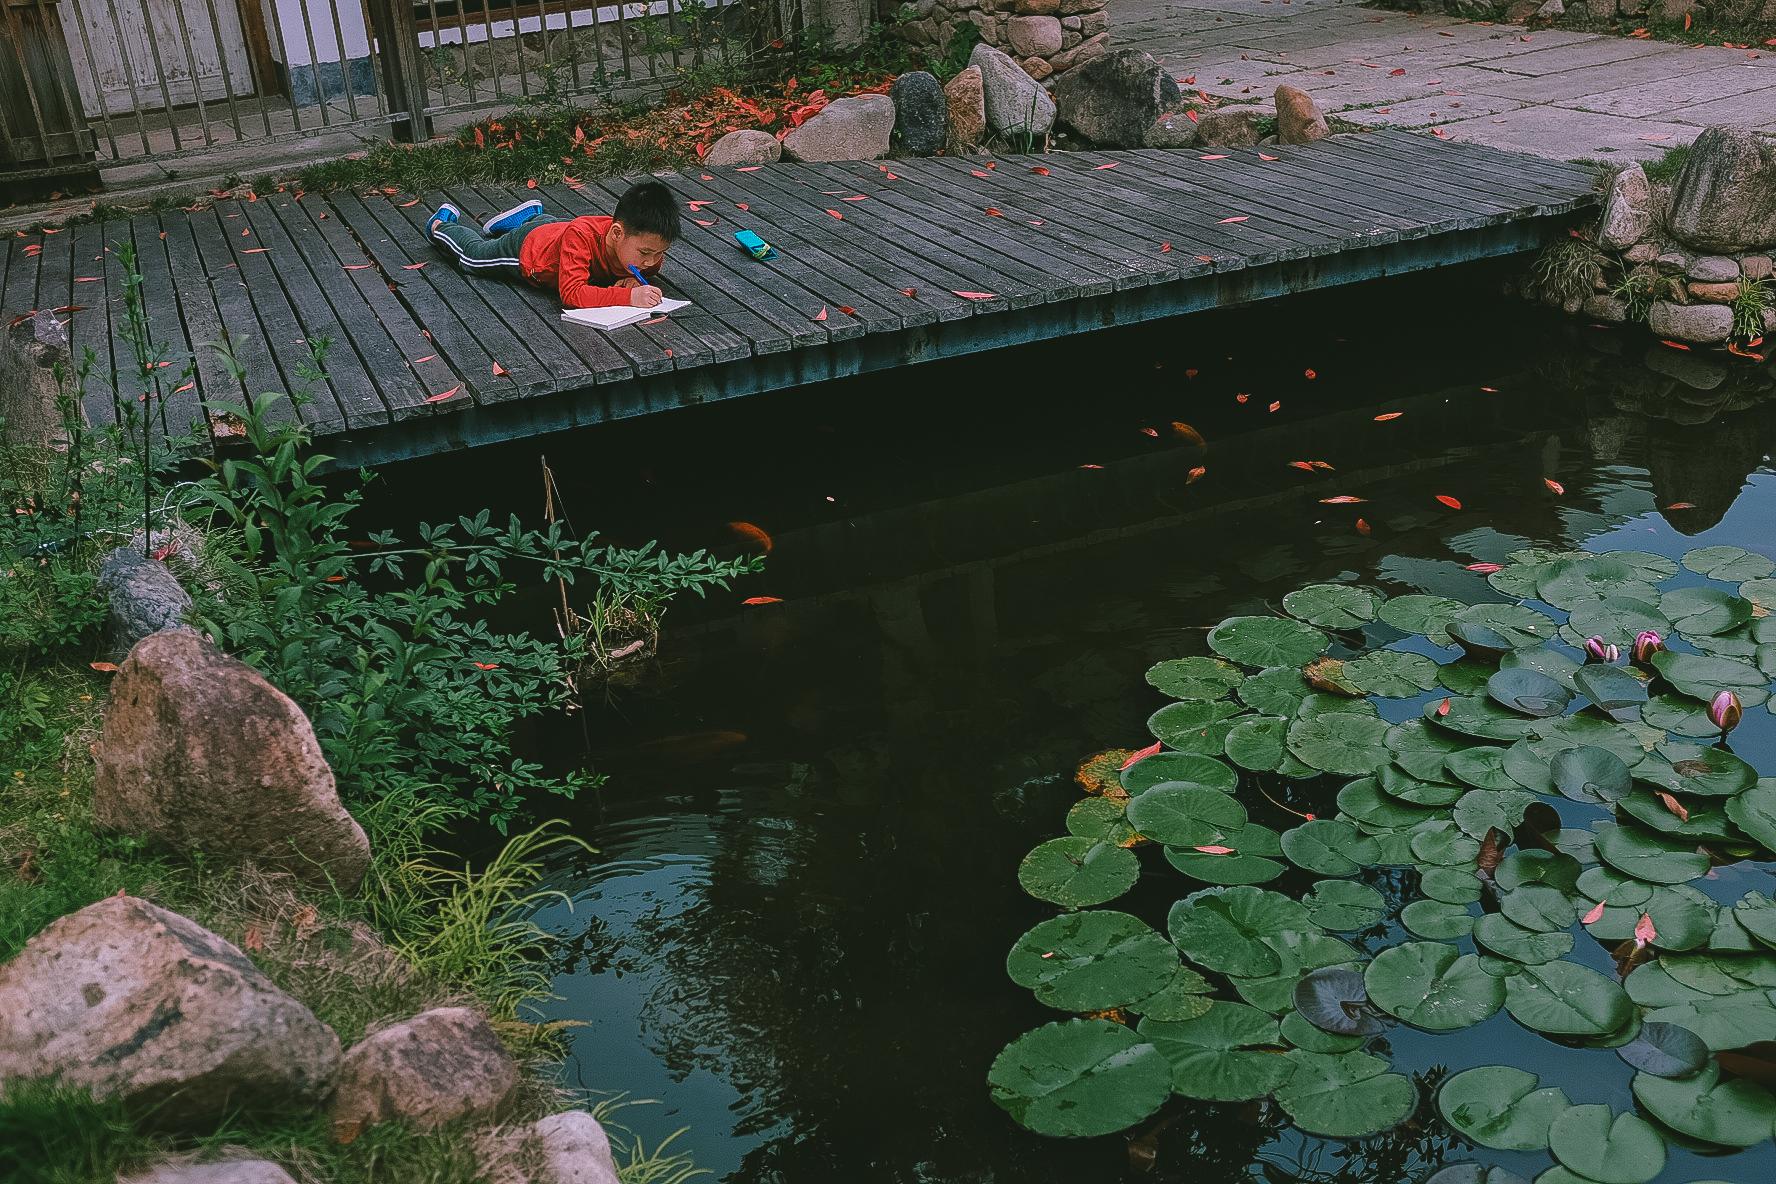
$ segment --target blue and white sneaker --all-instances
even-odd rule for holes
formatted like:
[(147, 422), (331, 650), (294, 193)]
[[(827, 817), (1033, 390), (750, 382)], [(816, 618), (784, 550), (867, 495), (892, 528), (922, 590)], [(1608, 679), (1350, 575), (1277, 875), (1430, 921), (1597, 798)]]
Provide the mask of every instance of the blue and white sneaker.
[(490, 236), (505, 233), (542, 214), (544, 205), (541, 200), (532, 198), (525, 201), (505, 211), (491, 217), (483, 223), (483, 232)]
[(428, 236), (435, 237), (439, 226), (445, 222), (460, 222), (460, 210), (451, 203), (445, 201), (427, 222)]

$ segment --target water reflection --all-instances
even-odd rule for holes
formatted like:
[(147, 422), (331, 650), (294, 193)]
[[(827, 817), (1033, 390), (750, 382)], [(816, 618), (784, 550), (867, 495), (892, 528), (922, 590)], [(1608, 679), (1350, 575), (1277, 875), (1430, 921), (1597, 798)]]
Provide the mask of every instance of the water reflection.
[[(727, 518), (767, 523), (777, 542), (759, 592), (785, 598), (767, 609), (675, 613), (656, 687), (621, 698), (593, 724), (594, 763), (613, 775), (612, 790), (576, 818), (601, 855), (562, 861), (551, 876), (576, 902), (541, 914), (562, 942), (550, 1018), (579, 1020), (569, 1072), (583, 1084), (662, 1100), (633, 1124), (652, 1139), (688, 1124), (687, 1144), (718, 1179), (763, 1184), (839, 1181), (1396, 1181), (1468, 1154), (1429, 1113), (1389, 1134), (1346, 1144), (1299, 1136), (1270, 1105), (1173, 1104), (1131, 1137), (1065, 1143), (1019, 1131), (986, 1099), (985, 1067), (1013, 1035), (1056, 1017), (1004, 978), (1003, 955), (1017, 935), (1052, 911), (1018, 892), (1012, 870), (1032, 844), (1059, 831), (1076, 762), (1101, 747), (1138, 740), (1156, 703), (1141, 675), (1154, 660), (1202, 650), (1202, 629), (1232, 612), (1263, 611), (1304, 581), (1357, 580), (1478, 600), (1493, 593), (1466, 565), (1528, 546), (1630, 546), (1677, 555), (1701, 539), (1769, 549), (1776, 490), (1764, 467), (1775, 429), (1768, 371), (1658, 353), (1604, 334), (1543, 337), (1522, 329), (1509, 361), (1485, 338), (1376, 357), (1362, 342), (1363, 307), (1321, 304), (1322, 331), (1279, 343), (1264, 320), (1225, 318), (1194, 345), (1153, 332), (1113, 337), (1116, 365), (1050, 352), (1012, 375), (1002, 361), (931, 374), (934, 390), (884, 416), (881, 388), (845, 388), (854, 412), (808, 401), (746, 411), (751, 448), (736, 452), (728, 420), (648, 428), (590, 445), (576, 496), (612, 510), (614, 531), (700, 544)], [(1447, 1073), (1502, 1059), (1547, 1073), (1577, 1100), (1630, 1106), (1626, 1070), (1609, 1052), (1560, 1049), (1501, 1017), (1452, 1038), (1393, 1033), (1395, 1065), (1430, 1088)], [(1712, 1167), (1677, 1151), (1663, 1180), (1772, 1178), (1769, 1148)], [(1157, 922), (1185, 884), (1168, 870), (1152, 873), (1121, 906)], [(1090, 402), (1018, 397), (1038, 373), (1052, 390), (1090, 392)], [(1186, 419), (1211, 441), (1206, 454), (1175, 433), (1141, 434)], [(1545, 1158), (1480, 1154), (1534, 1176)], [(1255, 803), (1254, 819), (1286, 827), (1287, 816)], [(1295, 459), (1328, 461), (1331, 472), (1290, 469)], [(1001, 393), (979, 389), (994, 365)]]

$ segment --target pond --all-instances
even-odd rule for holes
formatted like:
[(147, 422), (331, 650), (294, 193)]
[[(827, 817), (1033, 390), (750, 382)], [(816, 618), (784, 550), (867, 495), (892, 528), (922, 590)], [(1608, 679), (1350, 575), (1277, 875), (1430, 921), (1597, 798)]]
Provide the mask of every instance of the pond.
[[(1492, 269), (1474, 268), (1095, 336), (390, 469), (374, 510), (394, 521), (479, 508), (537, 513), (539, 452), (553, 464), (574, 520), (621, 540), (737, 550), (755, 525), (771, 537), (768, 571), (706, 605), (675, 605), (650, 677), (535, 741), (557, 761), (585, 760), (612, 777), (603, 794), (558, 809), (599, 853), (557, 861), (549, 881), (571, 899), (538, 915), (561, 939), (548, 1018), (574, 1021), (568, 1082), (657, 1102), (624, 1111), (629, 1127), (652, 1142), (672, 1133), (716, 1179), (733, 1183), (1420, 1180), (1440, 1163), (1476, 1159), (1535, 1177), (1549, 1157), (1472, 1147), (1423, 1105), (1414, 1120), (1370, 1139), (1342, 1141), (1301, 1134), (1270, 1104), (1173, 1101), (1127, 1134), (1061, 1141), (1028, 1133), (989, 1100), (987, 1068), (1019, 1034), (1062, 1017), (1006, 978), (1006, 951), (1056, 909), (1019, 889), (1018, 862), (1035, 844), (1062, 833), (1078, 763), (1099, 750), (1148, 744), (1147, 717), (1166, 701), (1143, 678), (1155, 661), (1205, 652), (1205, 630), (1232, 613), (1276, 613), (1286, 592), (1314, 582), (1496, 601), (1476, 565), (1526, 547), (1631, 549), (1674, 558), (1711, 543), (1776, 554), (1776, 481), (1767, 462), (1776, 423), (1764, 375), (1502, 304)], [(1633, 1109), (1632, 1070), (1607, 1049), (1571, 1050), (1536, 1035), (1503, 1014), (1450, 1036), (1395, 1026), (1370, 1046), (1424, 1086), (1476, 1065), (1519, 1065), (1580, 1101)], [(1674, 1146), (1659, 1184), (1776, 1179), (1769, 1140), (1726, 1158)], [(1168, 906), (1198, 886), (1152, 859), (1133, 893), (1113, 903), (1164, 931)], [(1745, 761), (1776, 770), (1776, 719), (1758, 705), (1732, 740)], [(1716, 901), (1771, 887), (1767, 865), (1737, 863), (1703, 885)], [(1251, 819), (1282, 831), (1300, 820), (1262, 797), (1245, 795)], [(1369, 871), (1394, 908), (1413, 897), (1410, 872)], [(1294, 872), (1272, 886), (1297, 895), (1314, 877)], [(1402, 940), (1396, 925), (1367, 951)]]

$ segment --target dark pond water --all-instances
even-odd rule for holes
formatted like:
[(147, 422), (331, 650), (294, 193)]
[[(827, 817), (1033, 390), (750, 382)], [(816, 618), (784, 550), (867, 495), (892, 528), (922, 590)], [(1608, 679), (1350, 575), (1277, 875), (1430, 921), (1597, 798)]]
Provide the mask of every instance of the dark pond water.
[[(1496, 303), (1490, 272), (1414, 279), (781, 396), (389, 470), (378, 513), (438, 517), (489, 502), (535, 516), (538, 452), (555, 464), (575, 519), (621, 539), (733, 549), (730, 521), (756, 522), (774, 538), (768, 572), (706, 606), (675, 606), (651, 679), (538, 741), (558, 760), (589, 760), (612, 777), (604, 794), (563, 810), (599, 854), (560, 861), (550, 880), (572, 900), (538, 916), (562, 940), (548, 1017), (579, 1021), (566, 1073), (573, 1083), (659, 1101), (628, 1112), (630, 1127), (652, 1141), (688, 1126), (679, 1143), (719, 1180), (763, 1184), (831, 1182), (1388, 1181), (1422, 1178), (1437, 1163), (1477, 1157), (1534, 1176), (1548, 1158), (1468, 1150), (1424, 1107), (1416, 1124), (1351, 1144), (1299, 1136), (1270, 1107), (1171, 1102), (1137, 1160), (1123, 1136), (1063, 1143), (1022, 1132), (989, 1101), (984, 1076), (996, 1053), (1017, 1034), (1057, 1017), (1004, 977), (1004, 954), (1019, 934), (1054, 911), (1017, 888), (1018, 858), (1061, 829), (1078, 760), (1104, 747), (1146, 743), (1145, 718), (1162, 702), (1141, 677), (1154, 660), (1204, 651), (1204, 628), (1235, 612), (1265, 611), (1301, 583), (1337, 580), (1486, 600), (1486, 586), (1464, 566), (1530, 545), (1681, 553), (1710, 542), (1772, 551), (1776, 487), (1767, 459), (1776, 430), (1767, 377), (1584, 328), (1556, 326)], [(1582, 1101), (1632, 1108), (1628, 1069), (1610, 1053), (1559, 1047), (1499, 1016), (1444, 1038), (1397, 1029), (1375, 1049), (1424, 1083), (1477, 1064), (1515, 1063)], [(1675, 1149), (1660, 1182), (1776, 1180), (1776, 1156), (1768, 1145), (1725, 1159)], [(1157, 860), (1125, 907), (1157, 923), (1188, 884)], [(1734, 742), (1743, 757), (1776, 770), (1776, 720), (1757, 707)], [(1705, 885), (1720, 900), (1772, 883), (1767, 870), (1740, 866)], [(1279, 829), (1292, 819), (1257, 800), (1251, 817)], [(1205, 454), (1171, 429), (1177, 419), (1207, 437)], [(1301, 473), (1291, 460), (1329, 461), (1334, 472)], [(1321, 505), (1333, 493), (1369, 499), (1358, 506)]]

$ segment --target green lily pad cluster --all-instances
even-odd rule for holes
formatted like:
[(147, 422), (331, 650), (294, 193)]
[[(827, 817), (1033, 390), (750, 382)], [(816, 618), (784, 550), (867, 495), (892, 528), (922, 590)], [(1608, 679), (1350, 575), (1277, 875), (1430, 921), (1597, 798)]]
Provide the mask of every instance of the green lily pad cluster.
[[(1776, 784), (1732, 752), (1708, 705), (1723, 690), (1775, 712), (1776, 620), (1763, 606), (1776, 563), (1735, 547), (1702, 547), (1677, 563), (1653, 554), (1520, 551), (1486, 577), (1501, 599), (1482, 604), (1321, 584), (1285, 596), (1280, 614), (1229, 617), (1207, 633), (1208, 654), (1159, 662), (1146, 678), (1169, 701), (1151, 716), (1152, 747), (1096, 755), (1080, 769), (1088, 796), (1067, 815), (1067, 835), (1039, 844), (1018, 870), (1025, 891), (1066, 910), (1017, 939), (1006, 969), (1043, 1004), (1076, 1015), (1014, 1039), (988, 1073), (993, 1098), (1029, 1130), (1062, 1137), (1103, 1135), (1146, 1121), (1173, 1096), (1223, 1102), (1271, 1101), (1302, 1131), (1338, 1139), (1372, 1135), (1418, 1115), (1484, 1148), (1548, 1154), (1548, 1184), (1646, 1184), (1664, 1168), (1668, 1143), (1732, 1150), (1776, 1136), (1776, 1096), (1742, 1070), (1760, 1042), (1776, 1041), (1776, 900), (1756, 891), (1726, 903), (1704, 890), (1715, 867), (1776, 858)], [(1399, 1025), (1440, 1033), (1508, 1021), (1568, 1049), (1611, 1049), (1631, 1076), (1632, 1110), (1580, 1103), (1517, 1066), (1489, 1065), (1453, 1074), (1432, 1095), (1387, 1062), (1387, 1032)], [(1106, 908), (1141, 880), (1177, 873), (1187, 882), (1162, 922)], [(1404, 870), (1416, 891), (1394, 912), (1373, 882)], [(1472, 1164), (1444, 1168), (1450, 1180), (1492, 1180), (1495, 1170)], [(1663, 648), (1631, 657), (1637, 635), (1658, 632)]]

